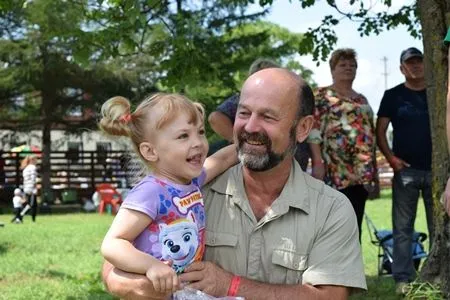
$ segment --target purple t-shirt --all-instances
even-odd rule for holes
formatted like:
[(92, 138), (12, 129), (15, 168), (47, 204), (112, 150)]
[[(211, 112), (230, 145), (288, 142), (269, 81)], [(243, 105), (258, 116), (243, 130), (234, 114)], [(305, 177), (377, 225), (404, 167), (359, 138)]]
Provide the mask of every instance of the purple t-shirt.
[(206, 175), (204, 169), (200, 176), (192, 180), (191, 184), (185, 185), (174, 183), (168, 180), (157, 178), (151, 175), (147, 176), (134, 187), (128, 194), (121, 207), (141, 212), (149, 216), (152, 220), (148, 227), (135, 239), (134, 246), (138, 249), (151, 255), (156, 258), (164, 261), (173, 260), (173, 267), (179, 273), (192, 262), (201, 260), (205, 249), (205, 215), (203, 199), (200, 189), (204, 182)]

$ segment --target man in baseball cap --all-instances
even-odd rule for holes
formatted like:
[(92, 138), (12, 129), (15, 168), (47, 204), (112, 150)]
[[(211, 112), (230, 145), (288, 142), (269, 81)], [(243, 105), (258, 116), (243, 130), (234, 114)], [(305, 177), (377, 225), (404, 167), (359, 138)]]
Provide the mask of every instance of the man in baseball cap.
[(402, 64), (411, 58), (416, 57), (423, 59), (423, 54), (421, 51), (414, 47), (411, 47), (407, 49), (402, 51), (401, 54), (400, 59), (400, 63)]
[[(392, 182), (393, 200), (392, 216), (393, 224), (393, 238), (394, 242), (392, 272), (396, 285), (396, 294), (405, 294), (408, 290), (408, 282), (413, 281), (416, 274), (413, 262), (411, 249), (413, 241), (414, 224), (419, 197), (421, 193), (424, 200), (428, 228), (430, 233), (430, 240), (433, 240), (431, 236), (433, 227), (432, 220), (431, 162), (432, 144), (424, 73), (423, 54), (418, 48), (411, 47), (401, 52), (400, 59), (400, 71), (405, 76), (405, 81), (385, 92), (379, 108), (376, 128), (377, 144), (394, 171), (394, 177)], [(393, 128), (393, 138), (392, 149), (388, 144), (386, 132), (390, 122)]]

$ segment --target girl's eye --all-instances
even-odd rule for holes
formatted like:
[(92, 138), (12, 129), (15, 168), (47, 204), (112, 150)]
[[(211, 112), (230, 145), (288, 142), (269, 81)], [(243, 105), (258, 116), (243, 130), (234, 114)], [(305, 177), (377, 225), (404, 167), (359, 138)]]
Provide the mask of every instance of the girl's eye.
[(205, 130), (204, 129), (200, 129), (199, 132), (200, 135), (204, 135), (205, 134)]
[(186, 133), (182, 134), (177, 138), (180, 139), (184, 139), (188, 137), (188, 134)]

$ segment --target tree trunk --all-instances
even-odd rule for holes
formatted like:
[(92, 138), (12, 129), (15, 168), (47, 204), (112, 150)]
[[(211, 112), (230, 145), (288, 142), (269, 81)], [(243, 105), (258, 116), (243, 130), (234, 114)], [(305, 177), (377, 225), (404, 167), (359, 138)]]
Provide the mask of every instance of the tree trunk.
[(52, 68), (48, 51), (46, 45), (40, 46), (43, 65), (43, 74), (41, 84), (41, 95), (42, 99), (41, 110), (42, 122), (43, 120), (42, 129), (42, 146), (41, 175), (42, 184), (41, 191), (42, 198), (45, 202), (53, 199), (49, 199), (51, 192), (51, 163), (50, 159), (51, 151), (51, 135), (53, 107), (56, 97), (55, 82), (56, 82), (52, 72)]
[(51, 192), (51, 165), (50, 161), (51, 149), (51, 123), (44, 119), (44, 123), (42, 133), (42, 153), (41, 168), (40, 172), (41, 172), (42, 185), (41, 190), (42, 198), (44, 201), (48, 201), (53, 200), (48, 198)]
[(447, 63), (447, 47), (442, 43), (450, 22), (450, 0), (418, 0), (419, 16), (422, 27), (425, 61), (425, 72), (431, 131), (433, 144), (432, 164), (433, 184), (434, 216), (434, 235), (433, 246), (422, 270), (420, 275), (421, 279), (439, 285), (446, 299), (450, 298), (450, 260), (449, 219), (445, 214), (439, 200), (448, 177), (449, 153), (447, 148), (446, 121)]

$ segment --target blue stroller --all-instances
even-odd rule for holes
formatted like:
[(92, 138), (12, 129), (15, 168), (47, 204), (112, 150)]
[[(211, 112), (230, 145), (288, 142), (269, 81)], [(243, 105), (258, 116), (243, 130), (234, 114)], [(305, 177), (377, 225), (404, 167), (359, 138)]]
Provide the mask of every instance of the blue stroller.
[[(366, 223), (369, 230), (370, 237), (372, 244), (378, 246), (378, 276), (387, 275), (392, 275), (393, 250), (393, 235), (392, 230), (377, 230), (374, 224), (369, 217), (365, 214)], [(414, 232), (413, 237), (412, 249), (413, 255), (413, 260), (415, 269), (418, 270), (422, 258), (426, 258), (428, 254), (425, 252), (423, 242), (427, 239), (427, 235), (422, 232)]]

